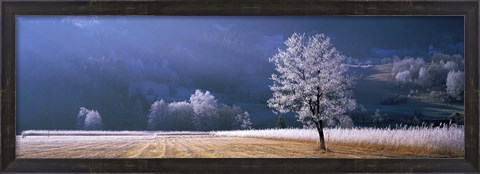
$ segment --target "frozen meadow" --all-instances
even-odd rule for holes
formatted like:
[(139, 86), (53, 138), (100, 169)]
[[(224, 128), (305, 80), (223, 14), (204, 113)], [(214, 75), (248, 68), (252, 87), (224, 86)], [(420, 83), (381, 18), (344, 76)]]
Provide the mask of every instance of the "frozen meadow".
[[(327, 154), (318, 153), (315, 149), (318, 145), (318, 132), (314, 129), (297, 129), (293, 128), (279, 129), (195, 132), (189, 131), (81, 131), (55, 130), (35, 130), (23, 131), (21, 136), (17, 136), (17, 156), (24, 158), (35, 158), (52, 157), (67, 158), (71, 157), (78, 158), (100, 157), (111, 158), (123, 158), (146, 157), (150, 158), (181, 157), (310, 157), (330, 158), (334, 157), (347, 158), (424, 157), (432, 158), (439, 157), (464, 157), (464, 133), (463, 126), (437, 127), (408, 127), (404, 126), (395, 128), (353, 128), (349, 129), (335, 128), (324, 128), (327, 148), (332, 151)], [(255, 152), (247, 154), (242, 149), (254, 149)]]
[[(405, 126), (393, 129), (387, 128), (354, 128), (350, 129), (334, 128), (325, 128), (325, 139), (327, 146), (330, 144), (347, 144), (362, 147), (374, 147), (384, 149), (399, 150), (406, 148), (415, 149), (420, 152), (429, 152), (446, 154), (454, 156), (464, 156), (464, 130), (462, 126), (440, 127), (408, 127)], [(223, 131), (211, 132), (215, 135), (220, 136), (251, 137), (263, 138), (284, 139), (307, 141), (319, 141), (318, 132), (314, 129), (275, 129), (253, 130), (227, 131)]]
[(206, 132), (184, 131), (109, 131), (95, 130), (97, 131), (89, 130), (25, 130), (27, 131), (22, 131), (21, 135), (28, 136), (73, 136), (71, 137), (80, 136), (149, 136), (174, 135), (202, 135), (209, 134)]

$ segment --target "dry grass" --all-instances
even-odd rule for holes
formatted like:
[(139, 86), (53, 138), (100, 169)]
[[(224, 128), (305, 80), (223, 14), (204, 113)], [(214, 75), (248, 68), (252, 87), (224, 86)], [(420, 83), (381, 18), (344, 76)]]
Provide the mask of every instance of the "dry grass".
[(464, 153), (455, 153), (451, 151), (446, 151), (434, 150), (423, 147), (413, 146), (397, 146), (395, 147), (377, 144), (356, 143), (356, 144), (333, 143), (329, 146), (340, 147), (345, 147), (355, 149), (358, 151), (361, 151), (365, 153), (373, 153), (378, 154), (389, 155), (393, 157), (410, 158), (416, 158), (420, 157), (425, 158), (459, 158), (464, 157)]
[[(385, 128), (354, 128), (350, 129), (334, 128), (325, 129), (325, 140), (328, 145), (347, 145), (353, 148), (371, 148), (386, 153), (390, 151), (404, 155), (410, 154), (437, 157), (437, 156), (446, 157), (459, 157), (464, 156), (464, 134), (463, 127), (458, 127), (452, 126), (449, 128), (445, 127), (441, 128), (435, 127), (408, 127), (404, 126), (393, 129)], [(318, 132), (313, 129), (266, 129), (264, 130), (250, 130), (228, 131), (223, 131), (211, 132), (214, 134), (220, 136), (245, 137), (267, 138), (292, 140), (297, 141), (305, 141), (318, 142)]]
[(69, 136), (32, 136), (25, 138), (17, 137), (17, 157), (20, 158), (392, 158), (431, 157), (448, 157), (444, 155), (421, 151), (423, 153), (419, 153), (418, 149), (390, 149), (383, 147), (355, 144), (356, 145), (335, 143), (327, 144), (331, 152), (325, 153), (318, 150), (318, 144), (311, 141), (285, 140), (277, 139), (239, 137), (230, 137), (203, 135), (171, 135), (166, 136)]

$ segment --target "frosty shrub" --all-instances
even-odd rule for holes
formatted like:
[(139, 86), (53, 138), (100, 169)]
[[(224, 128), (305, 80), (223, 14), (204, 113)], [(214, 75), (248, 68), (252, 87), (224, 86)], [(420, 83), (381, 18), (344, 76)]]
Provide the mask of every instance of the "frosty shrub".
[(401, 83), (402, 84), (406, 84), (412, 82), (412, 76), (410, 72), (411, 71), (405, 70), (407, 71), (400, 72), (396, 74), (395, 79), (396, 81)]
[(80, 107), (80, 110), (77, 116), (77, 129), (82, 130), (98, 130), (102, 129), (103, 125), (102, 123), (102, 119), (100, 115), (97, 111), (93, 110), (90, 110), (84, 107)]
[(464, 114), (462, 114), (458, 112), (456, 112), (452, 113), (449, 117), (446, 118), (453, 124), (462, 125), (464, 125), (465, 118)]
[(379, 109), (376, 109), (375, 113), (374, 114), (373, 116), (372, 114), (372, 120), (375, 124), (376, 126), (380, 126), (379, 125), (384, 119), (382, 114), (381, 114)]
[(102, 121), (102, 119), (100, 115), (97, 111), (91, 110), (93, 111), (88, 112), (85, 119), (85, 129), (88, 130), (101, 130), (103, 126)]
[(449, 95), (445, 92), (447, 91), (432, 91), (427, 95), (423, 96), (423, 100), (430, 102), (445, 102), (445, 100), (448, 96)]
[(392, 58), (388, 58), (390, 57), (386, 58), (382, 58), (381, 61), (382, 64), (388, 64), (393, 63), (393, 62)]
[(251, 126), (252, 122), (251, 124), (249, 113), (245, 111), (246, 112), (241, 113), (236, 115), (235, 119), (237, 124), (238, 124), (238, 128), (243, 129), (251, 129)]
[(446, 91), (449, 96), (459, 99), (462, 99), (463, 97), (462, 95), (464, 91), (464, 73), (460, 71), (450, 71), (447, 76), (446, 85), (447, 86)]
[(370, 60), (366, 60), (368, 61), (365, 61), (364, 65), (372, 65), (374, 63)]

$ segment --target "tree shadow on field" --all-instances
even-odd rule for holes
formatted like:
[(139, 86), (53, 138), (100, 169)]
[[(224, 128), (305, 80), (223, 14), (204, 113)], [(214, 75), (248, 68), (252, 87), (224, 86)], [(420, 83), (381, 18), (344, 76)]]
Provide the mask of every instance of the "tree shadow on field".
[[(391, 155), (387, 155), (378, 153), (360, 152), (351, 152), (333, 151), (329, 150), (325, 153), (328, 154), (336, 154), (340, 156), (340, 155), (357, 156), (370, 156), (384, 158), (397, 158), (401, 156)], [(367, 157), (370, 158), (372, 157)]]
[[(350, 157), (367, 158), (377, 157), (380, 158), (398, 158), (402, 156), (394, 155), (388, 155), (380, 153), (363, 152), (357, 151), (348, 151), (336, 150), (332, 150), (332, 149), (327, 147), (327, 150), (324, 150), (319, 147), (315, 147), (314, 150), (322, 155), (330, 156), (335, 157)], [(361, 157), (363, 156), (370, 156), (368, 157)], [(409, 156), (405, 156), (406, 159)]]
[(328, 148), (325, 150), (324, 150), (317, 146), (317, 147), (314, 148), (314, 151), (316, 151), (320, 152), (324, 154), (331, 152), (333, 152)]

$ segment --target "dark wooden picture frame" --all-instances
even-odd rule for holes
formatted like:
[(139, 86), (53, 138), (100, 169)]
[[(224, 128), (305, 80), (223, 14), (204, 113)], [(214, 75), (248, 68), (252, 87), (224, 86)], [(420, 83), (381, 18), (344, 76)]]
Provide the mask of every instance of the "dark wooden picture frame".
[[(13, 1), (1, 1), (1, 135), (0, 166), (1, 172), (195, 172), (200, 173), (231, 172), (252, 173), (250, 172), (301, 173), (334, 172), (478, 172), (480, 168), (479, 155), (479, 100), (480, 96), (479, 85), (479, 1), (327, 1), (305, 0), (269, 0), (265, 1), (253, 0), (171, 0), (149, 1)], [(16, 159), (15, 154), (16, 78), (15, 15), (164, 15), (207, 16), (217, 15), (228, 16), (295, 16), (318, 15), (455, 15), (464, 16), (465, 26), (465, 147), (465, 159), (459, 159), (43, 159)]]

